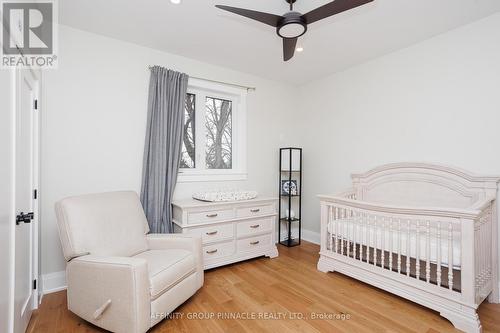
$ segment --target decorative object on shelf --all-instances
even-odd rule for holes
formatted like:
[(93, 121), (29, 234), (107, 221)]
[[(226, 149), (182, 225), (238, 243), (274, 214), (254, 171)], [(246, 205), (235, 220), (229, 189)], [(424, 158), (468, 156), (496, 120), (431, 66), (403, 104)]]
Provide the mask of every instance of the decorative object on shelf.
[(295, 217), (295, 212), (292, 210), (288, 210), (288, 208), (285, 212), (285, 217), (288, 218), (294, 219)]
[(281, 194), (284, 195), (297, 195), (297, 180), (281, 180)]
[(236, 201), (249, 200), (256, 198), (258, 194), (256, 191), (240, 191), (234, 190), (236, 191), (218, 191), (200, 192), (194, 193), (192, 197), (197, 200), (208, 202)]
[(280, 172), (279, 189), (280, 193), (279, 214), (280, 218), (278, 228), (279, 243), (289, 247), (301, 244), (301, 203), (302, 181), (302, 148), (280, 148)]

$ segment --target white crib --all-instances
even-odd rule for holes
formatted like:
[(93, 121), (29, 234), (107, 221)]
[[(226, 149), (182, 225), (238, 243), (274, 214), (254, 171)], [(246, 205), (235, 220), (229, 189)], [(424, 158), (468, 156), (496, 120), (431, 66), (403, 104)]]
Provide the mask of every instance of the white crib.
[(466, 332), (481, 332), (481, 325), (476, 312), (479, 305), (487, 298), (489, 302), (499, 303), (498, 266), (498, 243), (496, 195), (500, 177), (478, 176), (451, 167), (417, 163), (400, 163), (382, 166), (363, 174), (352, 175), (353, 188), (337, 196), (321, 195), (321, 248), (318, 269), (323, 272), (337, 271), (405, 298), (437, 311), (457, 328)]

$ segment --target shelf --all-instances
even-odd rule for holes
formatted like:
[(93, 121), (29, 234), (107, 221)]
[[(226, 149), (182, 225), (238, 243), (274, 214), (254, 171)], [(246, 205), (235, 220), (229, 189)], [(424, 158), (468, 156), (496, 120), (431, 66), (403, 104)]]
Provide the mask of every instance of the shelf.
[[(290, 219), (290, 222), (297, 222), (301, 220), (298, 218), (292, 218), (294, 219)], [(284, 222), (288, 222), (289, 220), (288, 218), (281, 218), (280, 221)]]
[(280, 244), (288, 247), (292, 247), (295, 246), (300, 245), (300, 240), (298, 239), (292, 239), (288, 240), (284, 240), (279, 242)]
[[(279, 171), (279, 192), (278, 233), (278, 241), (280, 245), (288, 247), (296, 246), (301, 244), (301, 224), (302, 180), (303, 167), (302, 160), (302, 148), (280, 148), (280, 155), (278, 171)], [(295, 229), (299, 229), (298, 233), (294, 239), (291, 232), (293, 228), (294, 236), (296, 231)], [(295, 216), (294, 218), (285, 217), (285, 215)], [(281, 232), (287, 231), (286, 235)], [(298, 213), (296, 217), (294, 211)]]

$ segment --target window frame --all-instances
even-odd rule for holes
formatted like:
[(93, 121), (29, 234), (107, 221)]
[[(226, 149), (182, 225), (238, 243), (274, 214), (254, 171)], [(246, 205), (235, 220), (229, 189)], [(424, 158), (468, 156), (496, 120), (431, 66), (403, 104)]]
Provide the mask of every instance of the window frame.
[[(178, 182), (217, 181), (224, 181), (247, 180), (247, 129), (246, 90), (208, 81), (190, 78), (189, 80), (187, 93), (195, 94), (195, 147), (195, 168), (179, 168)], [(206, 131), (205, 127), (206, 111), (205, 107), (206, 103), (206, 97), (210, 97), (232, 101), (232, 169), (206, 169)]]

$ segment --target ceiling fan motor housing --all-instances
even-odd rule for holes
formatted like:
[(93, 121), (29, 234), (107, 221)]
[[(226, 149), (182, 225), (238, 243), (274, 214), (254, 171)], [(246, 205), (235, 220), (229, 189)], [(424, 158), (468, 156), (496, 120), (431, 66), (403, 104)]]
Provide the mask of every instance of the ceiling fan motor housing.
[(307, 29), (307, 24), (301, 13), (295, 12), (294, 10), (283, 15), (281, 19), (278, 24), (277, 33), (280, 37), (285, 38), (296, 38), (301, 36), (306, 33)]

